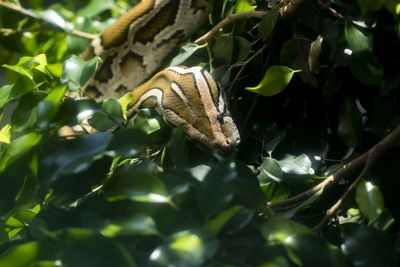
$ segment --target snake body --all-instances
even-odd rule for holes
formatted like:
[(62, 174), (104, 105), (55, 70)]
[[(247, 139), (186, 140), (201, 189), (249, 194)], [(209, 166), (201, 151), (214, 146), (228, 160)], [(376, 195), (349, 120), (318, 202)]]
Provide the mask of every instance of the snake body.
[(230, 150), (236, 147), (240, 141), (239, 133), (227, 107), (227, 101), (223, 91), (219, 87), (208, 71), (200, 67), (170, 67), (155, 73), (162, 65), (167, 57), (200, 28), (207, 20), (209, 5), (202, 0), (144, 0), (123, 15), (93, 42), (89, 48), (85, 50), (82, 56), (85, 60), (97, 55), (103, 58), (103, 62), (94, 75), (85, 86), (86, 93), (99, 100), (111, 97), (120, 97), (127, 93), (131, 94), (130, 113), (137, 111), (141, 107), (155, 108), (171, 124), (175, 126), (183, 125), (186, 135), (194, 141), (199, 142), (212, 150)]

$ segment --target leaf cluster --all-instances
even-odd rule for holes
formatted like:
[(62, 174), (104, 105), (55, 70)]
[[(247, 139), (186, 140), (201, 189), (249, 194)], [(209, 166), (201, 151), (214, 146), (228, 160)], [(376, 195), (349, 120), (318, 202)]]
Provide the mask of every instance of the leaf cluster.
[[(206, 44), (188, 43), (166, 65), (201, 65), (208, 68), (227, 93), (233, 115), (241, 131), (242, 142), (235, 154), (223, 156), (213, 153), (187, 140), (181, 127), (172, 128), (153, 110), (142, 110), (132, 117), (125, 111), (130, 98), (108, 99), (100, 103), (87, 99), (71, 99), (71, 95), (78, 94), (101, 61), (98, 57), (86, 62), (75, 56), (88, 45), (88, 41), (73, 34), (74, 30), (99, 33), (135, 1), (110, 0), (85, 2), (69, 0), (56, 2), (42, 0), (23, 3), (33, 15), (29, 16), (0, 7), (0, 107), (2, 114), (0, 137), (0, 266), (9, 267), (37, 266), (349, 266), (399, 266), (400, 197), (397, 165), (400, 160), (398, 147), (386, 154), (343, 203), (337, 214), (323, 228), (313, 229), (324, 217), (326, 212), (346, 191), (357, 175), (356, 171), (329, 189), (323, 189), (304, 201), (278, 208), (269, 205), (303, 192), (324, 180), (347, 162), (364, 153), (400, 123), (399, 65), (400, 7), (396, 1), (379, 1), (305, 0), (294, 9), (289, 9), (290, 1), (211, 0), (210, 26), (204, 28), (202, 34), (229, 15), (266, 9), (266, 16), (235, 21), (217, 32)], [(74, 137), (62, 133), (67, 125), (83, 131), (87, 125), (97, 130), (94, 134), (85, 133)]]

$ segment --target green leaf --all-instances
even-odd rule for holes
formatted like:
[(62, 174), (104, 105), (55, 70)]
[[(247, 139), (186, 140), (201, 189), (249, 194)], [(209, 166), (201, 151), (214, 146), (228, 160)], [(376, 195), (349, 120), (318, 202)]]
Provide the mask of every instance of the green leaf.
[(28, 152), (36, 146), (41, 140), (43, 136), (39, 133), (35, 132), (31, 132), (27, 134), (17, 138), (10, 143), (5, 149), (1, 155), (0, 162), (0, 172), (5, 170), (8, 166), (19, 158), (23, 155)]
[(169, 65), (172, 66), (179, 66), (181, 65), (197, 51), (200, 49), (204, 48), (208, 45), (206, 44), (202, 45), (198, 45), (193, 43), (188, 43), (180, 49), (180, 52), (174, 57)]
[(265, 158), (259, 168), (260, 173), (258, 176), (259, 181), (260, 179), (261, 185), (261, 186), (266, 184), (267, 183), (272, 180), (277, 182), (281, 182), (282, 181), (283, 173), (280, 165), (278, 161), (272, 158)]
[(388, 1), (382, 0), (357, 0), (358, 4), (360, 8), (364, 14), (370, 12), (374, 12), (378, 11), (382, 8), (384, 3)]
[(95, 57), (87, 61), (82, 60), (79, 56), (74, 55), (70, 58), (64, 63), (63, 74), (61, 78), (61, 82), (67, 85), (70, 91), (77, 91), (82, 89), (85, 84), (92, 76), (101, 60), (99, 57)]
[(259, 25), (258, 32), (259, 35), (263, 40), (264, 41), (270, 36), (274, 29), (279, 16), (279, 8), (274, 8), (270, 10), (269, 10), (265, 16), (262, 19)]
[(123, 112), (122, 108), (120, 104), (117, 100), (113, 99), (108, 99), (103, 102), (101, 110), (93, 115), (93, 117), (89, 119), (89, 124), (99, 131), (105, 131), (114, 127), (122, 125), (124, 121)]
[(296, 157), (290, 155), (279, 161), (279, 166), (280, 164), (281, 170), (285, 173), (287, 173), (301, 175), (311, 175), (315, 172), (312, 167), (312, 163), (308, 156), (306, 154), (302, 154)]
[(47, 67), (47, 59), (45, 54), (40, 54), (34, 57), (21, 57), (16, 65), (10, 65), (4, 64), (3, 67), (4, 67), (30, 79), (30, 80), (34, 81), (36, 76), (34, 70), (41, 72), (41, 73), (50, 78), (52, 78), (51, 74), (48, 72)]
[(137, 266), (128, 250), (117, 241), (114, 239), (108, 238), (103, 236), (98, 233), (83, 229), (67, 229), (52, 238), (57, 240), (62, 250), (58, 253), (58, 257), (63, 264), (63, 265), (68, 266), (113, 266), (135, 267)]
[[(89, 168), (95, 160), (103, 157), (112, 137), (111, 133), (98, 133), (94, 134), (80, 136), (72, 140), (67, 140), (52, 146), (50, 150), (46, 152), (46, 156), (42, 162), (40, 177), (45, 180), (53, 181), (64, 175), (79, 173)], [(59, 152), (63, 150), (63, 154)]]
[(355, 104), (353, 100), (349, 98), (345, 98), (342, 102), (340, 106), (339, 123), (337, 132), (343, 143), (350, 147), (355, 147), (360, 141), (362, 136), (361, 119), (361, 115)]
[(222, 212), (216, 217), (208, 221), (205, 226), (206, 230), (214, 236), (218, 235), (218, 234), (225, 225), (236, 215), (245, 208), (241, 207), (243, 206), (234, 206)]
[(289, 68), (284, 66), (276, 65), (268, 68), (261, 82), (257, 86), (253, 87), (246, 87), (245, 89), (256, 93), (265, 96), (273, 96), (283, 91), (292, 79), (294, 73), (299, 71), (297, 70), (293, 70)]
[(359, 207), (361, 211), (368, 219), (370, 224), (374, 223), (382, 213), (384, 209), (383, 197), (381, 193), (379, 188), (368, 181), (361, 181), (357, 187), (356, 194), (356, 200)]
[(353, 55), (352, 55), (349, 61), (350, 68), (353, 75), (360, 81), (364, 84), (370, 86), (378, 86), (381, 84), (384, 77), (384, 71), (382, 67), (382, 66), (377, 65), (367, 61), (359, 57), (359, 56), (355, 54)]
[[(16, 246), (9, 250), (5, 253), (0, 256), (0, 266), (5, 267), (22, 267), (31, 266), (35, 263), (39, 256), (40, 252), (40, 244), (37, 242), (30, 242)], [(25, 255), (22, 258), (21, 255)]]
[(59, 86), (51, 91), (46, 97), (45, 99), (40, 102), (39, 103), (37, 107), (38, 115), (38, 127), (42, 129), (48, 128), (49, 124), (51, 121), (57, 114), (60, 108), (61, 102), (63, 98), (67, 88), (64, 86)]
[(178, 167), (182, 167), (186, 165), (188, 158), (189, 154), (186, 142), (186, 137), (182, 126), (177, 128), (174, 128), (172, 131), (171, 137), (168, 143), (167, 144), (167, 153), (171, 158), (173, 164)]
[(72, 30), (73, 29), (73, 25), (70, 23), (64, 20), (65, 19), (59, 15), (56, 11), (50, 9), (42, 12), (38, 12), (38, 17), (50, 24), (55, 26), (67, 32)]
[(95, 0), (91, 0), (84, 8), (80, 9), (80, 10), (77, 15), (79, 16), (88, 17), (93, 17), (100, 14), (101, 13), (114, 7), (115, 3), (113, 0), (105, 0), (98, 2), (100, 1)]
[(285, 239), (284, 244), (288, 252), (289, 258), (299, 266), (316, 267), (324, 266), (335, 267), (342, 267), (347, 266), (347, 262), (340, 250), (336, 247), (332, 246), (325, 242), (320, 238), (314, 235), (306, 234), (298, 234), (289, 237)]
[(234, 49), (234, 40), (233, 35), (234, 34), (230, 33), (229, 34), (225, 34), (220, 36), (219, 38), (215, 39), (214, 44), (212, 47), (212, 50), (214, 57), (213, 59), (215, 64), (219, 66), (224, 65), (230, 65), (232, 61)]
[(289, 238), (295, 235), (302, 234), (312, 234), (311, 230), (303, 225), (290, 220), (285, 219), (277, 217), (271, 217), (260, 225), (260, 229), (263, 237), (267, 242), (272, 243), (283, 243)]
[(157, 235), (158, 233), (155, 221), (150, 217), (146, 215), (142, 214), (135, 214), (130, 217), (126, 218), (122, 218), (118, 220), (113, 220), (100, 230), (102, 234), (108, 237), (113, 237), (128, 236), (137, 235), (142, 236)]
[(135, 166), (116, 172), (104, 188), (106, 197), (111, 201), (115, 201), (127, 199), (140, 202), (157, 203), (166, 203), (170, 202), (164, 183), (155, 175), (155, 167), (153, 163), (147, 162), (148, 163)]
[(243, 12), (250, 11), (254, 10), (256, 6), (251, 6), (248, 0), (236, 0), (235, 13), (238, 13)]
[(11, 136), (11, 126), (10, 124), (6, 124), (0, 131), (0, 143), (10, 144)]
[(225, 209), (232, 200), (234, 196), (232, 188), (237, 175), (235, 167), (236, 167), (235, 163), (231, 162), (231, 163), (220, 164), (213, 166), (210, 170), (205, 176), (197, 192), (197, 198), (198, 204), (204, 215), (210, 217), (215, 215)]
[(12, 97), (11, 96), (12, 90), (13, 92), (14, 85), (6, 85), (0, 88), (0, 109), (1, 109), (7, 104), (11, 101)]
[(382, 232), (370, 228), (366, 228), (362, 225), (354, 224), (345, 224), (341, 226), (342, 245), (341, 243), (340, 247), (344, 255), (346, 255), (348, 260), (355, 266), (364, 267), (377, 266), (393, 267), (397, 266), (396, 254), (389, 238)]
[(246, 39), (240, 36), (234, 36), (234, 44), (237, 55), (235, 59), (235, 61), (240, 62), (246, 59), (250, 53), (251, 48), (252, 44)]
[(186, 231), (177, 232), (170, 236), (166, 242), (164, 242), (151, 253), (150, 260), (157, 264), (159, 266), (203, 266), (206, 260), (212, 257), (216, 253), (217, 245), (216, 241), (208, 237), (204, 234), (188, 230)]
[(347, 22), (345, 26), (345, 36), (351, 50), (355, 51), (353, 52), (358, 52), (371, 51), (373, 46), (372, 43), (372, 36), (368, 33), (363, 30), (359, 27), (349, 22)]

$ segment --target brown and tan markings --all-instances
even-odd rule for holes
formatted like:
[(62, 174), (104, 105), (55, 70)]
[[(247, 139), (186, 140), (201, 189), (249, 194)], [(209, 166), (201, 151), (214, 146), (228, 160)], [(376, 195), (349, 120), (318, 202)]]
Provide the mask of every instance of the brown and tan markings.
[(87, 59), (95, 54), (103, 57), (103, 63), (95, 74), (86, 85), (87, 91), (100, 100), (107, 97), (119, 97), (130, 91), (132, 101), (129, 106), (129, 114), (136, 111), (142, 107), (156, 108), (170, 124), (177, 126), (182, 124), (188, 137), (208, 147), (212, 150), (227, 150), (235, 148), (240, 140), (239, 134), (227, 108), (225, 96), (209, 73), (200, 67), (171, 67), (154, 74), (161, 66), (170, 53), (176, 50), (179, 46), (199, 29), (208, 19), (209, 6), (204, 0), (144, 0), (122, 16), (113, 24), (97, 39), (93, 41), (91, 47), (85, 51), (83, 57)]

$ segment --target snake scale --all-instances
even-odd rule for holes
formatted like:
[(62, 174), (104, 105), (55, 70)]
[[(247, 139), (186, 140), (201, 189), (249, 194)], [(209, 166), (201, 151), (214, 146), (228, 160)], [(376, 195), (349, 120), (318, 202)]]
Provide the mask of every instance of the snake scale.
[(166, 121), (175, 126), (182, 125), (188, 138), (205, 146), (213, 151), (220, 150), (232, 150), (239, 144), (240, 138), (237, 128), (230, 114), (225, 95), (208, 71), (200, 67), (170, 67), (157, 72), (170, 54), (191, 37), (208, 20), (209, 4), (202, 0), (143, 0), (119, 18), (104, 31), (82, 54), (83, 59), (89, 59), (96, 55), (102, 57), (103, 62), (85, 86), (85, 92), (97, 100), (112, 97), (117, 98), (130, 93), (132, 101), (128, 107), (130, 113), (134, 112), (143, 107), (148, 108), (154, 108), (164, 117)]

